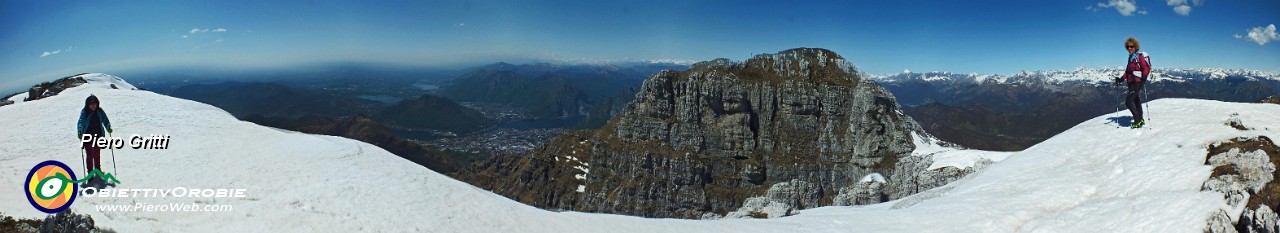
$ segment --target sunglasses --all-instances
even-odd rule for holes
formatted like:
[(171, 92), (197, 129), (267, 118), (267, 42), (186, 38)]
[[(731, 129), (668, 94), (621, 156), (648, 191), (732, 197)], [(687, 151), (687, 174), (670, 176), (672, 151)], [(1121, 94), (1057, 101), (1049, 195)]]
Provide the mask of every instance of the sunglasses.
[(1130, 45), (1126, 45), (1125, 48), (1127, 49), (1131, 49), (1136, 47), (1131, 45)]

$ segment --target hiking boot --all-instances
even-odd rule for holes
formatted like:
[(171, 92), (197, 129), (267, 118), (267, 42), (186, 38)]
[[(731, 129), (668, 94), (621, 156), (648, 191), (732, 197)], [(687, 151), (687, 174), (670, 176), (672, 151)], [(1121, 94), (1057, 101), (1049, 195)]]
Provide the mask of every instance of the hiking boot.
[(98, 184), (102, 182), (101, 178), (94, 176), (96, 177), (92, 177), (87, 181), (86, 185), (90, 187), (99, 188), (98, 185)]
[(1131, 128), (1141, 128), (1145, 123), (1145, 121), (1143, 120), (1138, 120), (1131, 124)]

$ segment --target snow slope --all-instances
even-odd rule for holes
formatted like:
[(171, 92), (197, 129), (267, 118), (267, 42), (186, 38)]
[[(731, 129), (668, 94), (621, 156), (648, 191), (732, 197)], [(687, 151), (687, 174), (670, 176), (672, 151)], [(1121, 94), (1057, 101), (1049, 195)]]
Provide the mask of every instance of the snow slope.
[[(91, 215), (99, 226), (125, 232), (383, 232), (943, 232), (1202, 232), (1210, 213), (1227, 207), (1221, 194), (1199, 191), (1211, 172), (1204, 164), (1206, 144), (1241, 136), (1266, 136), (1280, 139), (1280, 105), (1231, 103), (1182, 99), (1164, 99), (1151, 102), (1148, 110), (1156, 116), (1178, 116), (1153, 119), (1149, 129), (1117, 128), (1107, 115), (1088, 120), (1069, 130), (954, 183), (893, 202), (863, 207), (826, 207), (803, 210), (796, 216), (763, 220), (735, 219), (709, 220), (649, 219), (615, 215), (547, 211), (527, 206), (438, 174), (366, 143), (340, 138), (277, 130), (239, 121), (224, 111), (208, 105), (142, 91), (110, 90), (98, 85), (84, 85), (47, 99), (0, 107), (0, 177), (0, 199), (0, 212), (25, 219), (46, 216), (29, 205), (18, 188), (30, 167), (43, 160), (58, 159), (73, 167), (79, 166), (74, 124), (77, 111), (88, 94), (99, 95), (119, 137), (128, 134), (171, 134), (171, 150), (137, 150), (125, 148), (114, 152), (123, 188), (248, 188), (247, 198), (78, 198), (71, 209)], [(132, 204), (136, 202), (161, 204), (170, 202), (233, 204), (234, 210), (226, 212), (101, 212), (94, 209), (97, 204)], [(1257, 129), (1242, 132), (1223, 124), (1235, 112), (1243, 123)]]
[(960, 169), (971, 167), (980, 161), (985, 160), (992, 162), (1000, 162), (1015, 152), (987, 151), (963, 148), (954, 145), (950, 145), (930, 135), (921, 135), (914, 132), (912, 134), (915, 148), (912, 153), (913, 156), (931, 156), (933, 163), (925, 170), (933, 170), (945, 167), (953, 167)]
[[(84, 79), (89, 85), (107, 88), (111, 88), (111, 85), (115, 85), (117, 89), (136, 90), (137, 88), (123, 79), (115, 76), (99, 73), (86, 73), (70, 77), (79, 77)], [(23, 103), (28, 96), (25, 91), (10, 97), (8, 100), (14, 103)]]

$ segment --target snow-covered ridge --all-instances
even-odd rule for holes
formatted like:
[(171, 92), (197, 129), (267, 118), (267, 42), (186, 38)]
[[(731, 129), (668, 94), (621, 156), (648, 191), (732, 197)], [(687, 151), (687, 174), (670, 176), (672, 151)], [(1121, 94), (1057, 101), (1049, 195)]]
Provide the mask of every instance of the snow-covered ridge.
[[(909, 81), (944, 82), (972, 82), (976, 83), (991, 82), (999, 84), (1040, 82), (1055, 83), (1077, 82), (1090, 83), (1109, 83), (1113, 78), (1118, 77), (1123, 73), (1124, 69), (1118, 68), (1085, 68), (1081, 67), (1070, 71), (1060, 70), (1023, 71), (1018, 73), (1005, 75), (999, 74), (954, 73), (937, 71), (925, 73), (906, 72), (897, 74), (880, 74), (868, 75), (871, 80), (881, 83), (887, 83)], [(1249, 80), (1263, 80), (1280, 81), (1280, 75), (1257, 70), (1239, 69), (1204, 68), (1193, 69), (1171, 68), (1153, 69), (1150, 75), (1152, 82), (1183, 82), (1191, 80), (1204, 80), (1234, 78)]]
[(118, 89), (131, 90), (138, 90), (135, 86), (127, 82), (123, 79), (119, 77), (101, 73), (88, 73), (76, 76), (84, 79), (87, 81), (87, 85), (100, 88)]
[[(369, 144), (343, 138), (282, 131), (240, 121), (216, 107), (148, 92), (103, 88), (99, 85), (84, 85), (38, 101), (0, 108), (0, 158), (0, 187), (18, 187), (33, 164), (52, 158), (77, 168), (79, 158), (72, 126), (86, 95), (98, 95), (118, 134), (171, 134), (171, 150), (115, 150), (122, 188), (248, 188), (247, 198), (79, 198), (71, 208), (76, 212), (91, 215), (98, 226), (124, 232), (551, 232), (1067, 232), (1203, 232), (1208, 218), (1217, 211), (1236, 209), (1226, 204), (1221, 193), (1200, 191), (1211, 172), (1204, 162), (1207, 145), (1236, 137), (1280, 137), (1280, 105), (1234, 103), (1184, 99), (1161, 99), (1150, 102), (1149, 111), (1162, 117), (1143, 129), (1118, 128), (1112, 114), (1092, 118), (1058, 135), (951, 184), (890, 203), (856, 207), (833, 206), (802, 210), (797, 216), (755, 220), (738, 219), (704, 220), (654, 219), (615, 215), (548, 211), (530, 207), (439, 174)], [(94, 205), (154, 203), (227, 204), (235, 208), (226, 212), (101, 212)], [(18, 193), (6, 192), (0, 196), (0, 210), (19, 218), (44, 217)], [(1239, 130), (1223, 123), (1234, 120), (1253, 129)], [(943, 146), (917, 134), (919, 143)], [(934, 155), (955, 149), (934, 148)]]
[(933, 163), (925, 170), (933, 170), (945, 167), (954, 167), (958, 169), (962, 169), (972, 167), (976, 164), (985, 160), (988, 162), (1000, 162), (1016, 152), (1008, 152), (988, 151), (969, 149), (948, 143), (927, 134), (922, 135), (914, 132), (912, 134), (914, 141), (915, 148), (912, 153), (912, 156), (931, 156)]
[[(137, 88), (120, 77), (99, 73), (87, 73), (68, 77), (65, 79), (82, 79), (86, 82), (78, 85), (84, 86), (85, 85), (97, 88), (114, 89), (137, 90)], [(24, 102), (29, 96), (27, 92), (19, 92), (8, 98), (7, 100), (15, 104)], [(4, 102), (4, 100), (0, 100), (0, 102)]]

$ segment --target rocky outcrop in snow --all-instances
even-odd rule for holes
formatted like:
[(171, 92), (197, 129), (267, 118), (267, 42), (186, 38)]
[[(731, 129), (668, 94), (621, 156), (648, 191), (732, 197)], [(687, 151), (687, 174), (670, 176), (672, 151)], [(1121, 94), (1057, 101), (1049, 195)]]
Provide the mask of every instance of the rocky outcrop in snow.
[(1246, 232), (1270, 233), (1280, 232), (1277, 227), (1280, 227), (1280, 216), (1277, 216), (1272, 207), (1271, 207), (1264, 204), (1255, 209), (1245, 209), (1236, 225), (1246, 230)]
[(841, 189), (838, 195), (834, 197), (833, 204), (846, 206), (853, 205), (859, 205), (880, 203), (888, 200), (888, 195), (885, 193), (884, 188), (886, 181), (883, 176), (877, 173), (872, 173), (855, 184)]
[(934, 161), (932, 156), (928, 155), (922, 156), (912, 156), (901, 158), (896, 167), (894, 173), (900, 175), (888, 181), (885, 192), (887, 199), (898, 199), (927, 190), (945, 185), (984, 168), (994, 162), (987, 159), (981, 159), (976, 162), (974, 166), (959, 168), (951, 166), (929, 169)]
[[(882, 88), (863, 78), (863, 74), (841, 57), (828, 50), (803, 48), (752, 57), (743, 63), (722, 59), (698, 63), (684, 71), (661, 71), (646, 80), (633, 101), (601, 130), (563, 135), (528, 157), (495, 158), (460, 174), (462, 179), (525, 203), (551, 209), (628, 214), (640, 216), (698, 218), (708, 213), (722, 214), (737, 210), (746, 200), (748, 205), (780, 202), (799, 209), (831, 205), (843, 189), (847, 194), (843, 203), (872, 203), (891, 198), (900, 197), (948, 182), (967, 173), (962, 169), (953, 171), (943, 168), (932, 174), (922, 174), (931, 164), (931, 160), (910, 155), (914, 148), (912, 132), (921, 133), (918, 125), (899, 111), (895, 98)], [(874, 172), (889, 180), (883, 187), (846, 188), (858, 186), (860, 179)], [(566, 160), (590, 163), (590, 172), (581, 172)], [(892, 193), (871, 193), (873, 189)], [(749, 202), (751, 197), (767, 197)]]
[(100, 232), (95, 226), (94, 220), (89, 215), (81, 214), (76, 214), (69, 210), (50, 215), (44, 219), (40, 227), (39, 232), (55, 232), (78, 233)]
[(42, 99), (57, 95), (64, 90), (86, 84), (100, 86), (111, 89), (138, 90), (136, 87), (115, 76), (98, 73), (84, 73), (62, 78), (52, 81), (33, 85), (26, 93), (16, 93), (0, 99), (0, 106)]
[[(1240, 138), (1210, 145), (1206, 165), (1214, 166), (1211, 178), (1204, 183), (1204, 190), (1223, 193), (1226, 203), (1233, 208), (1229, 211), (1220, 211), (1209, 219), (1206, 231), (1211, 232), (1276, 232), (1280, 219), (1273, 208), (1280, 200), (1280, 188), (1274, 178), (1277, 170), (1275, 165), (1280, 159), (1280, 148), (1264, 135), (1254, 138)], [(1239, 129), (1240, 120), (1233, 115), (1230, 121), (1238, 124), (1232, 126)]]
[(821, 190), (817, 188), (819, 186), (797, 179), (786, 182), (782, 182), (774, 184), (770, 187), (764, 196), (752, 197), (747, 199), (744, 203), (742, 207), (735, 211), (726, 214), (725, 217), (732, 218), (743, 218), (747, 217), (760, 218), (773, 218), (787, 216), (791, 215), (795, 210), (818, 205), (821, 197)]

